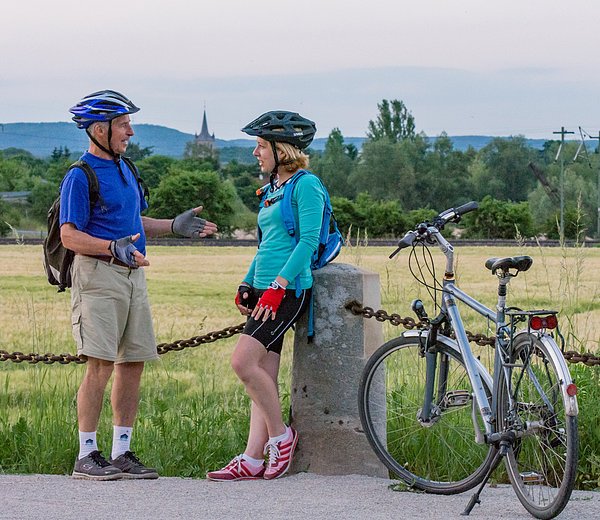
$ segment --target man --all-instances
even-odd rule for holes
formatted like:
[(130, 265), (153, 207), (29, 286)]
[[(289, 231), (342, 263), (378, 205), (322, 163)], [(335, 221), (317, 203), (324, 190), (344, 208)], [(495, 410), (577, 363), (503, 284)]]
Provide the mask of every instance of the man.
[[(138, 407), (140, 382), (145, 362), (158, 358), (143, 267), (150, 265), (145, 256), (146, 237), (171, 233), (192, 238), (204, 238), (217, 232), (217, 225), (196, 216), (203, 207), (192, 208), (171, 220), (142, 217), (141, 213), (147, 206), (143, 190), (136, 174), (121, 157), (134, 134), (129, 115), (140, 110), (128, 99), (116, 91), (104, 90), (85, 97), (70, 110), (79, 128), (85, 129), (90, 141), (88, 151), (80, 158), (94, 169), (98, 180), (100, 197), (90, 210), (88, 181), (85, 172), (79, 168), (71, 169), (61, 185), (60, 223), (62, 244), (76, 253), (72, 268), (72, 317), (73, 333), (79, 353), (87, 357), (86, 372), (77, 395), (77, 403), (80, 449), (72, 477), (99, 480), (113, 480), (121, 478), (158, 478), (157, 471), (144, 465), (130, 449), (131, 435)], [(111, 458), (107, 460), (97, 448), (96, 434), (105, 388), (113, 372), (114, 378), (111, 395), (114, 428)]]

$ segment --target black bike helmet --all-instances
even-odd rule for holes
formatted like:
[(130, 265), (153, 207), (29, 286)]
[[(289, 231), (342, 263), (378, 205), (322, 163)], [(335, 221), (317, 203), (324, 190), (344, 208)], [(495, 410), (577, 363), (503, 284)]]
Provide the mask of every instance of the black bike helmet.
[(109, 121), (122, 115), (135, 113), (140, 110), (133, 102), (118, 92), (111, 90), (102, 90), (86, 96), (76, 105), (68, 110), (73, 114), (72, 120), (77, 124), (78, 128), (86, 129), (95, 122)]
[(279, 110), (266, 112), (245, 126), (241, 131), (247, 134), (260, 137), (271, 142), (275, 141), (289, 143), (301, 150), (307, 148), (311, 143), (316, 132), (316, 126), (314, 122), (303, 117), (297, 113), (293, 112)]

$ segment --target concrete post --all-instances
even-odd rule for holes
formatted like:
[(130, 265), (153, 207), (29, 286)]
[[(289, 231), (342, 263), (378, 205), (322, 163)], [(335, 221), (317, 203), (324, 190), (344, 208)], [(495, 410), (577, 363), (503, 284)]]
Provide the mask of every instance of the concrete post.
[[(314, 315), (315, 337), (313, 343), (307, 343), (307, 315), (297, 323), (294, 345), (291, 405), (292, 423), (299, 433), (299, 443), (290, 472), (309, 472), (326, 475), (358, 474), (387, 477), (388, 473), (371, 448), (362, 429), (358, 412), (358, 389), (360, 377), (367, 358), (383, 343), (382, 324), (373, 319), (366, 319), (352, 314), (343, 307), (348, 301), (357, 300), (376, 309), (381, 308), (379, 275), (347, 264), (333, 263), (314, 273)], [(385, 429), (385, 414), (381, 418), (381, 426)]]

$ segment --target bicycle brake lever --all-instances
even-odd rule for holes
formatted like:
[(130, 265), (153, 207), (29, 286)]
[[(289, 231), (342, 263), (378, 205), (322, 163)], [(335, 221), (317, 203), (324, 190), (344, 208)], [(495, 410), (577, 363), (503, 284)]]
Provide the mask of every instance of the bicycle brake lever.
[(405, 235), (398, 243), (398, 248), (388, 257), (391, 259), (402, 249), (412, 246), (414, 241), (415, 241), (416, 235), (414, 231), (408, 231)]
[(399, 246), (396, 250), (389, 255), (389, 259), (391, 259), (395, 256), (400, 252), (402, 248), (400, 247)]

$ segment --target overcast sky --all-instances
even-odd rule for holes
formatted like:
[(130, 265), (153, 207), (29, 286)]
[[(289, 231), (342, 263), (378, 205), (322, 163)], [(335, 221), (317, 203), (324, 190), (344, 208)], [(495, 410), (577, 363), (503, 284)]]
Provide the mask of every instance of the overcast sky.
[(199, 132), (204, 104), (211, 132), (224, 139), (245, 137), (238, 129), (259, 114), (270, 109), (295, 110), (317, 122), (319, 137), (326, 137), (335, 126), (346, 136), (364, 136), (369, 120), (377, 116), (377, 103), (384, 99), (402, 99), (415, 117), (417, 128), (434, 137), (444, 130), (450, 135), (517, 135), (548, 138), (563, 125), (574, 131), (580, 126), (595, 136), (600, 128), (600, 2), (596, 0), (451, 0), (140, 0), (11, 0), (3, 3), (0, 16), (0, 122), (69, 121), (68, 108), (91, 91), (108, 88), (123, 92), (142, 108), (133, 122), (165, 125), (185, 132)]

